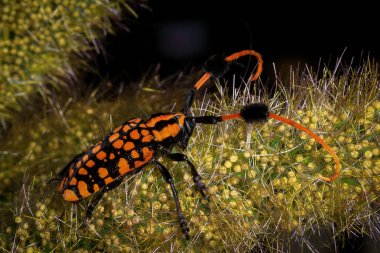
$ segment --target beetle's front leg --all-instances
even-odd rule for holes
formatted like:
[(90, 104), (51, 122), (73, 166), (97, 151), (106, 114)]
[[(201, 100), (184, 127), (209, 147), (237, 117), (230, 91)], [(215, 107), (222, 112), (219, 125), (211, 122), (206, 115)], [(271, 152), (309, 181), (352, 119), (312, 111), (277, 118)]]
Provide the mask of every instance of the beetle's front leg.
[(193, 178), (194, 183), (197, 185), (197, 188), (205, 199), (208, 199), (208, 197), (205, 193), (206, 190), (207, 192), (207, 188), (206, 186), (202, 181), (202, 177), (200, 176), (192, 162), (189, 160), (187, 156), (181, 153), (170, 153), (165, 155), (167, 156), (167, 157), (175, 161), (186, 161), (188, 165), (191, 169), (191, 171)]

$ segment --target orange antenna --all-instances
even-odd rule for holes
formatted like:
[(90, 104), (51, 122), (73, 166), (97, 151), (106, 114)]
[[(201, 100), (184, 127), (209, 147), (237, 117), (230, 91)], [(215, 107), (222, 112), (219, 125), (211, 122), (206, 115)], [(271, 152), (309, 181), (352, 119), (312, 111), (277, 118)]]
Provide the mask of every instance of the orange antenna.
[(251, 81), (256, 81), (259, 77), (263, 70), (263, 60), (261, 54), (253, 50), (242, 50), (242, 51), (232, 54), (231, 55), (226, 57), (225, 60), (225, 61), (230, 62), (235, 60), (243, 56), (250, 55), (251, 55), (255, 56), (258, 62), (258, 66), (256, 71), (254, 75), (251, 76)]
[(229, 63), (239, 58), (247, 55), (251, 55), (255, 56), (258, 62), (258, 66), (255, 74), (250, 77), (251, 81), (254, 81), (258, 79), (263, 70), (263, 60), (261, 54), (253, 50), (243, 50), (238, 52), (221, 59), (220, 57), (216, 56), (210, 57), (208, 61), (206, 62), (205, 66), (206, 72), (199, 80), (194, 86), (195, 91), (196, 90), (200, 89), (203, 85), (211, 76), (216, 75), (221, 75), (225, 73), (228, 69)]
[(319, 178), (325, 181), (330, 182), (335, 180), (339, 177), (341, 170), (341, 165), (340, 161), (335, 152), (326, 142), (309, 129), (298, 123), (294, 121), (284, 117), (277, 115), (273, 113), (269, 112), (268, 117), (272, 118), (277, 120), (295, 127), (296, 128), (306, 133), (314, 139), (325, 148), (326, 151), (331, 155), (335, 162), (335, 172), (332, 176), (328, 177), (325, 177), (320, 175)]
[(202, 87), (205, 82), (211, 77), (211, 74), (207, 72), (206, 72), (198, 81), (194, 86), (195, 89), (197, 90)]
[(197, 117), (195, 119), (196, 123), (213, 123), (241, 118), (248, 123), (267, 120), (268, 117), (282, 122), (290, 125), (306, 133), (322, 145), (325, 150), (331, 155), (335, 162), (335, 172), (332, 176), (328, 177), (323, 176), (319, 176), (320, 179), (327, 182), (331, 182), (337, 179), (340, 175), (342, 167), (340, 161), (335, 152), (326, 142), (309, 129), (302, 125), (292, 120), (278, 115), (268, 111), (267, 105), (262, 103), (258, 103), (254, 104), (251, 104), (244, 107), (243, 108), (240, 113), (231, 114), (215, 117), (211, 116)]

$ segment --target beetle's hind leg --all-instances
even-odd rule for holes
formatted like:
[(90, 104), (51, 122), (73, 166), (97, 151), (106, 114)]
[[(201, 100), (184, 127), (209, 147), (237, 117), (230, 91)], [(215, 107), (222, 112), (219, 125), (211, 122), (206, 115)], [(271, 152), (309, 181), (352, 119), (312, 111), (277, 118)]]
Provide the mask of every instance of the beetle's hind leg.
[(187, 240), (189, 240), (189, 232), (190, 230), (183, 214), (178, 195), (176, 188), (175, 188), (173, 179), (170, 173), (166, 167), (157, 161), (153, 161), (154, 165), (159, 169), (164, 178), (166, 182), (166, 183), (170, 184), (173, 196), (176, 206), (178, 216), (181, 229)]
[(194, 183), (196, 184), (197, 188), (201, 194), (202, 194), (203, 198), (208, 199), (208, 197), (205, 192), (207, 192), (207, 188), (205, 184), (202, 182), (202, 178), (199, 174), (192, 162), (189, 160), (187, 156), (181, 153), (170, 153), (166, 156), (170, 159), (174, 161), (183, 162), (183, 161), (187, 162), (188, 166), (190, 167), (193, 178)]
[(117, 187), (122, 183), (123, 179), (123, 177), (118, 177), (120, 178), (117, 178), (111, 183), (102, 188), (99, 192), (94, 199), (91, 200), (90, 204), (89, 204), (86, 212), (86, 216), (83, 222), (83, 223), (86, 227), (88, 221), (92, 216), (94, 209), (96, 206), (100, 201), (105, 193)]

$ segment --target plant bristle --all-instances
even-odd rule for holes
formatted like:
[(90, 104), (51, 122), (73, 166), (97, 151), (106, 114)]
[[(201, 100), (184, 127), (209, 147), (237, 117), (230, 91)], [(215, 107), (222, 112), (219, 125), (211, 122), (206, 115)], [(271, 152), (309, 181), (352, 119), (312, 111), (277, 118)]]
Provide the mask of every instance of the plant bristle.
[(250, 104), (243, 107), (240, 113), (240, 116), (248, 123), (264, 121), (266, 121), (268, 117), (268, 107), (266, 104), (262, 103), (257, 103), (253, 104)]
[(218, 78), (223, 76), (228, 71), (229, 67), (229, 62), (226, 62), (223, 55), (213, 55), (205, 62), (203, 66), (203, 70), (206, 72), (208, 72), (214, 77)]

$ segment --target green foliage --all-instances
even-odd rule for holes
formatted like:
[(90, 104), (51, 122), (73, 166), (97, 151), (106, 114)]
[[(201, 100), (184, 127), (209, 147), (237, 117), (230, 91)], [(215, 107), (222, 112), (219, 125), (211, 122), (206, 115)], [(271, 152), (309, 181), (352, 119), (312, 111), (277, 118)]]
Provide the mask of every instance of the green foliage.
[[(234, 91), (232, 100), (222, 87), (220, 93), (196, 104), (194, 115), (224, 114), (239, 111), (244, 104), (258, 101), (268, 103), (272, 111), (295, 120), (312, 129), (336, 151), (343, 165), (341, 178), (329, 184), (318, 179), (319, 174), (327, 176), (333, 173), (333, 159), (313, 139), (293, 128), (272, 120), (265, 124), (246, 126), (243, 121), (224, 122), (216, 126), (198, 125), (185, 152), (198, 168), (208, 189), (211, 201), (205, 201), (194, 186), (189, 169), (185, 164), (163, 160), (173, 174), (187, 220), (191, 230), (191, 240), (186, 242), (180, 230), (170, 190), (158, 172), (148, 165), (141, 173), (126, 179), (126, 183), (107, 194), (95, 210), (88, 229), (81, 225), (89, 199), (77, 205), (64, 202), (53, 185), (46, 185), (47, 180), (59, 171), (74, 155), (92, 144), (111, 128), (134, 116), (144, 116), (127, 110), (139, 105), (146, 114), (171, 110), (169, 101), (174, 101), (174, 97), (184, 97), (184, 93), (167, 95), (141, 91), (135, 99), (121, 95), (113, 101), (90, 101), (62, 104), (56, 101), (56, 113), (37, 113), (26, 120), (18, 122), (0, 146), (1, 155), (0, 179), (7, 184), (0, 185), (1, 216), (0, 245), (6, 249), (85, 252), (100, 251), (158, 251), (191, 252), (268, 250), (275, 252), (290, 251), (293, 239), (302, 248), (311, 248), (317, 251), (334, 244), (346, 235), (361, 235), (378, 236), (380, 173), (380, 85), (377, 67), (368, 61), (358, 69), (336, 67), (343, 72), (335, 72), (325, 69), (320, 77), (308, 70), (300, 76), (293, 75), (290, 85), (277, 82), (277, 92), (271, 97), (260, 92)], [(328, 241), (313, 242), (313, 237), (326, 233)]]

